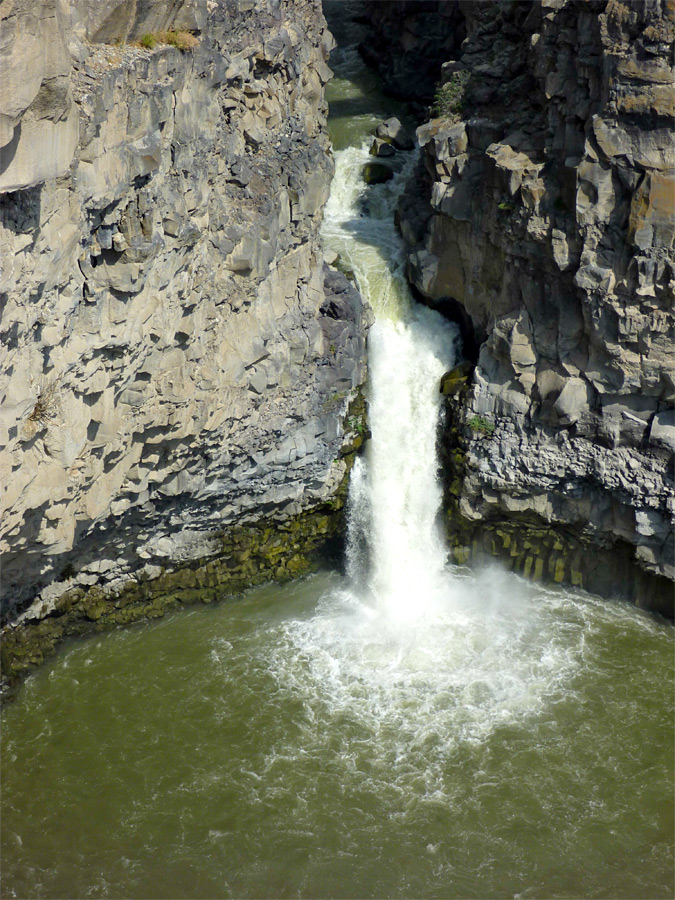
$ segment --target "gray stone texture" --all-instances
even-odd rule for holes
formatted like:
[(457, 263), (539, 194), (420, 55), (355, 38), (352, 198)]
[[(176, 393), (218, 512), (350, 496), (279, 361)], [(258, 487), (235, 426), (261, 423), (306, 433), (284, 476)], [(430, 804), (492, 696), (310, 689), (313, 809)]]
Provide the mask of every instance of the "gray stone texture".
[(450, 82), (462, 70), (469, 73), (460, 113), (431, 121), (417, 130), (423, 160), (400, 209), (401, 228), (410, 246), (409, 273), (414, 284), (430, 304), (458, 303), (469, 316), (479, 356), (464, 411), (465, 421), (479, 415), (495, 426), (489, 434), (466, 429), (466, 468), (460, 503), (467, 521), (507, 520), (531, 512), (548, 524), (569, 527), (597, 547), (621, 546), (637, 568), (658, 577), (673, 579), (673, 386), (675, 137), (673, 131), (674, 77), (671, 60), (675, 26), (671, 4), (660, 2), (544, 0), (540, 3), (458, 3), (467, 37), (459, 48), (448, 24), (443, 81)]
[[(3, 40), (0, 56), (13, 84), (0, 79), (2, 136), (0, 252), (1, 264), (0, 445), (2, 593), (6, 616), (32, 602), (37, 616), (67, 587), (126, 580), (143, 567), (170, 565), (216, 552), (213, 533), (260, 517), (283, 519), (331, 498), (344, 475), (345, 463), (339, 460), (347, 406), (364, 379), (367, 320), (359, 296), (340, 275), (324, 269), (318, 232), (332, 172), (325, 129), (324, 82), (332, 75), (326, 61), (332, 44), (318, 0), (212, 1), (53, 4), (48, 0), (14, 0), (0, 9)], [(188, 27), (200, 41), (189, 53), (162, 44), (149, 51), (126, 43), (145, 31)]]

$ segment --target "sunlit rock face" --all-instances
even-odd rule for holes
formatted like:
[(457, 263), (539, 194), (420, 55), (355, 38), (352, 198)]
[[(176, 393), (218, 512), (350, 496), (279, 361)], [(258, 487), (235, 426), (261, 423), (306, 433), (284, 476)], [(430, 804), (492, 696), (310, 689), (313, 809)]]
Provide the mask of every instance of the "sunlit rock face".
[[(108, 585), (217, 552), (212, 535), (263, 516), (283, 520), (331, 498), (343, 477), (346, 463), (338, 461), (347, 406), (364, 378), (365, 327), (360, 297), (336, 272), (326, 277), (318, 232), (332, 172), (325, 127), (324, 84), (331, 74), (326, 61), (332, 43), (317, 0), (152, 3), (56, 3), (49, 0), (19, 0), (3, 6), (0, 112), (1, 268), (0, 441), (2, 588), (6, 615), (36, 599), (35, 615), (48, 613), (55, 596), (74, 585)], [(160, 42), (148, 50), (133, 41), (147, 34), (182, 29), (192, 32), (195, 46), (184, 51)]]
[[(675, 28), (671, 6), (658, 0), (642, 3), (549, 1), (535, 4), (457, 3), (461, 28), (446, 10), (443, 55), (434, 36), (438, 78), (446, 87), (432, 120), (417, 130), (423, 159), (400, 210), (401, 226), (410, 248), (409, 275), (422, 297), (463, 317), (476, 352), (474, 373), (450, 401), (448, 448), (462, 451), (449, 466), (451, 534), (462, 558), (475, 548), (504, 556), (520, 570), (628, 596), (672, 614), (673, 532), (672, 520), (673, 374), (674, 197), (673, 78), (670, 55)], [(397, 4), (398, 30), (383, 5), (372, 4), (371, 20), (404, 36), (388, 43), (392, 73), (408, 71), (396, 57), (431, 37), (424, 14), (416, 18), (415, 4)], [(533, 531), (555, 530), (544, 559), (538, 561)], [(496, 534), (506, 522), (510, 536)]]

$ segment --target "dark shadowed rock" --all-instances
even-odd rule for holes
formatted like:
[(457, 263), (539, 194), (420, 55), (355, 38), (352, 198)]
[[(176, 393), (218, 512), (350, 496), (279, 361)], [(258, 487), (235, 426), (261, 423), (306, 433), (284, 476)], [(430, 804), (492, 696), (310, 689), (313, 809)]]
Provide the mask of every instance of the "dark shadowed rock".
[(371, 155), (378, 157), (389, 157), (394, 155), (396, 151), (391, 142), (379, 138), (375, 138), (369, 151)]
[(365, 165), (362, 171), (364, 181), (369, 185), (373, 185), (386, 182), (393, 178), (393, 170), (386, 165), (381, 163), (373, 162)]

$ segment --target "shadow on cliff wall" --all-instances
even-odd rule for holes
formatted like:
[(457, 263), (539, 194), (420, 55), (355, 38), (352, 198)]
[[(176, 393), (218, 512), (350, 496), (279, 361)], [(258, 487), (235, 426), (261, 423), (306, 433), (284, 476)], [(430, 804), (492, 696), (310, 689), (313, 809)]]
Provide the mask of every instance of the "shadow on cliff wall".
[[(34, 241), (38, 234), (38, 229), (41, 218), (41, 197), (43, 184), (28, 188), (3, 194), (0, 205), (2, 210), (0, 214), (2, 225), (14, 234), (33, 234)], [(3, 147), (2, 166), (5, 166), (4, 148)]]

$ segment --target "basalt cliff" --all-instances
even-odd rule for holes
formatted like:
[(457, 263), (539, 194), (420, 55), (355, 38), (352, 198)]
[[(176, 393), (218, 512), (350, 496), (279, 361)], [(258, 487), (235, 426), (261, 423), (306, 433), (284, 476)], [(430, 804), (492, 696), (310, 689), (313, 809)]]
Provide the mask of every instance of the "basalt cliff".
[(10, 0), (2, 5), (0, 60), (1, 339), (0, 370), (1, 582), (5, 622), (3, 662), (10, 679), (66, 635), (153, 615), (190, 598), (205, 600), (265, 579), (291, 577), (308, 569), (310, 557), (337, 532), (350, 455), (360, 441), (367, 318), (357, 291), (338, 273), (325, 267), (318, 232), (333, 172), (325, 126), (324, 84), (331, 74), (327, 61), (332, 44), (318, 0), (115, 2)]
[(534, 3), (460, 3), (441, 2), (369, 4), (368, 17), (375, 36), (364, 49), (396, 94), (433, 102), (430, 120), (417, 130), (422, 162), (400, 208), (400, 225), (409, 246), (409, 276), (421, 299), (461, 320), (468, 362), (443, 380), (447, 403), (443, 449), (448, 533), (456, 561), (497, 555), (526, 576), (576, 584), (612, 596), (622, 596), (673, 617), (673, 451), (675, 432), (673, 413), (673, 318), (675, 199), (674, 78), (671, 55), (675, 30), (675, 7), (664, 0), (545, 1)]

